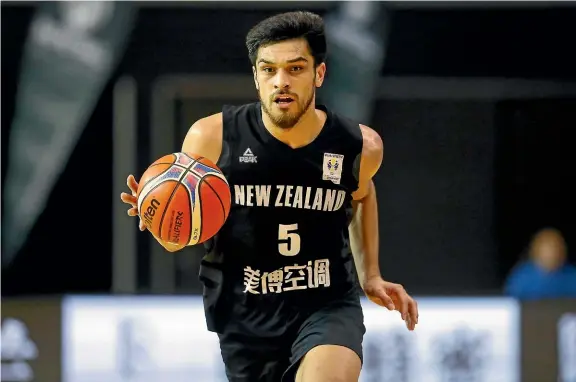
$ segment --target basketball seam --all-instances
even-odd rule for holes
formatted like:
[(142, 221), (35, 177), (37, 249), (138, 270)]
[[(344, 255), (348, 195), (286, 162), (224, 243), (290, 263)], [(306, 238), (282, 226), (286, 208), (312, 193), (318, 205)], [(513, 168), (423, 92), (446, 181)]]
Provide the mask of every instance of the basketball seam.
[[(151, 165), (150, 164), (149, 168), (161, 165), (167, 165), (174, 166), (178, 167), (182, 169), (187, 169), (187, 167), (178, 163), (156, 163)], [(162, 172), (161, 174), (163, 174)]]
[[(201, 178), (198, 183), (197, 186), (197, 190), (201, 192), (198, 192), (198, 196), (200, 200), (197, 201), (201, 203), (201, 195), (202, 197), (201, 189), (201, 185), (204, 181), (204, 178)], [(203, 224), (200, 224), (200, 226), (198, 238), (199, 240), (202, 236)], [(200, 215), (200, 219), (202, 222), (202, 212)]]
[(192, 196), (189, 191), (187, 187), (183, 184), (180, 183), (178, 184), (184, 186), (184, 188), (188, 196), (188, 202), (190, 214), (190, 225), (189, 234), (187, 238), (186, 244), (188, 245), (190, 242), (192, 236), (193, 228), (193, 210), (194, 206), (192, 206), (192, 199), (191, 201)]
[[(190, 172), (193, 176), (197, 177), (198, 175), (199, 174), (195, 174), (192, 170), (192, 167), (197, 163), (201, 162), (199, 161), (205, 158), (201, 156), (196, 159), (193, 159), (193, 161), (189, 167), (187, 169), (184, 174)], [(202, 230), (203, 226), (202, 221), (202, 215), (200, 215), (200, 221), (201, 221), (200, 225), (198, 238), (200, 239), (202, 234)], [(201, 190), (201, 184), (203, 180), (203, 177), (200, 177), (195, 188), (197, 190)], [(198, 195), (200, 200), (196, 201), (200, 203), (201, 203), (201, 192), (199, 192)], [(193, 220), (193, 218), (191, 218), (191, 232), (194, 227), (192, 226)], [(194, 212), (191, 208), (191, 213), (193, 217)], [(185, 178), (183, 176), (181, 179)], [(185, 188), (187, 188), (186, 185)]]
[[(178, 187), (175, 187), (167, 202), (166, 206), (163, 212), (159, 227), (160, 239), (162, 239), (162, 227), (167, 210), (167, 208), (169, 205), (179, 186), (182, 185), (182, 180), (189, 170), (188, 169), (193, 166), (195, 162), (199, 161), (202, 157), (197, 158), (199, 159), (193, 159), (193, 161), (190, 165), (187, 170), (183, 171), (183, 172), (177, 182), (178, 182)], [(192, 220), (191, 218), (191, 222), (192, 224)], [(193, 228), (192, 226), (191, 229)]]
[[(144, 198), (144, 200), (150, 195), (151, 195), (154, 190), (159, 187), (163, 185), (168, 182), (162, 182), (157, 184), (150, 189), (147, 194)], [(161, 225), (163, 217), (162, 215), (160, 222), (159, 235), (161, 240)], [(165, 212), (168, 203), (164, 209)], [(170, 181), (169, 179), (168, 181)]]
[[(162, 172), (149, 179), (147, 183), (146, 181), (146, 184), (142, 185), (142, 191), (144, 190), (145, 186), (157, 178), (165, 174), (170, 168), (169, 166), (169, 168)], [(171, 154), (174, 158), (174, 164), (178, 159), (178, 158), (175, 154)], [(154, 164), (150, 166), (150, 167), (162, 164), (164, 163), (159, 163), (158, 164)], [(138, 202), (138, 210), (140, 209), (140, 205)], [(138, 192), (136, 196), (139, 197), (140, 193)], [(165, 163), (165, 164), (169, 164), (167, 163)]]
[[(211, 185), (209, 182), (205, 182), (208, 186), (214, 193), (217, 197), (219, 201), (222, 208), (223, 216), (223, 224), (226, 220), (226, 211), (224, 207), (223, 202), (218, 193)], [(221, 179), (217, 177), (216, 177), (214, 178)]]

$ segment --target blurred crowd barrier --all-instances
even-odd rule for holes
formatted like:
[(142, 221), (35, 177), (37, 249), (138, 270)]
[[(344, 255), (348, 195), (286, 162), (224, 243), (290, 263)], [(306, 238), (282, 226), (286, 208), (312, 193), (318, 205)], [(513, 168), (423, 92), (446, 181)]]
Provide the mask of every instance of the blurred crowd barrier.
[[(2, 301), (2, 381), (83, 382), (191, 382), (226, 382), (216, 335), (206, 330), (201, 296), (68, 296), (54, 299), (15, 299)], [(420, 324), (415, 332), (407, 332), (397, 313), (391, 313), (367, 301), (363, 301), (367, 331), (364, 346), (364, 364), (360, 382), (544, 382), (549, 381), (576, 382), (576, 300), (562, 300), (522, 303), (506, 298), (420, 298)]]

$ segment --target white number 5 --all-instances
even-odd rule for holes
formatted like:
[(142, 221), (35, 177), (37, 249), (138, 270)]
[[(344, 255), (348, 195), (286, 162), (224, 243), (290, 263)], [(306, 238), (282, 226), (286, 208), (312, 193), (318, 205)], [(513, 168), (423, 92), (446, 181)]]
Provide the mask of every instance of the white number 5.
[(298, 228), (298, 224), (293, 224), (285, 225), (279, 224), (278, 238), (279, 242), (278, 246), (278, 250), (281, 255), (286, 256), (293, 256), (297, 255), (300, 251), (301, 245), (301, 239), (298, 233), (296, 232)]

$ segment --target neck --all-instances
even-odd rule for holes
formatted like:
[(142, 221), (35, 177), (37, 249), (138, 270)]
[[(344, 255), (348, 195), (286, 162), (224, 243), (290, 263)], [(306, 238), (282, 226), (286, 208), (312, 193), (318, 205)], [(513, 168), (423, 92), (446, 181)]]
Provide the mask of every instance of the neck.
[(307, 111), (302, 116), (296, 125), (290, 128), (281, 128), (274, 124), (268, 115), (262, 110), (262, 119), (265, 127), (270, 133), (273, 136), (280, 141), (293, 148), (305, 146), (313, 141), (319, 134), (323, 127), (327, 117), (322, 111), (316, 110), (314, 101)]
[(561, 268), (564, 264), (564, 262), (562, 261), (546, 261), (539, 259), (533, 259), (533, 260), (538, 266), (541, 269), (548, 273), (554, 272)]

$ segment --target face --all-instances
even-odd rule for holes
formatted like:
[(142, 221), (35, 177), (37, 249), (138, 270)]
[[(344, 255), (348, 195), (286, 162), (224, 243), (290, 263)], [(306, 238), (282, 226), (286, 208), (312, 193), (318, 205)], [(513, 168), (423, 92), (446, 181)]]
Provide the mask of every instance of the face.
[(259, 97), (264, 111), (276, 126), (285, 129), (292, 128), (312, 106), (315, 99), (315, 89), (322, 85), (326, 68), (324, 62), (315, 68), (313, 58), (310, 53), (308, 45), (305, 39), (296, 39), (279, 42), (259, 48), (255, 67), (253, 67), (255, 84), (258, 91)]
[(538, 235), (532, 244), (531, 252), (533, 257), (537, 264), (548, 271), (552, 271), (560, 267), (565, 262), (566, 254), (566, 248), (563, 240), (561, 236), (554, 232), (544, 231)]

